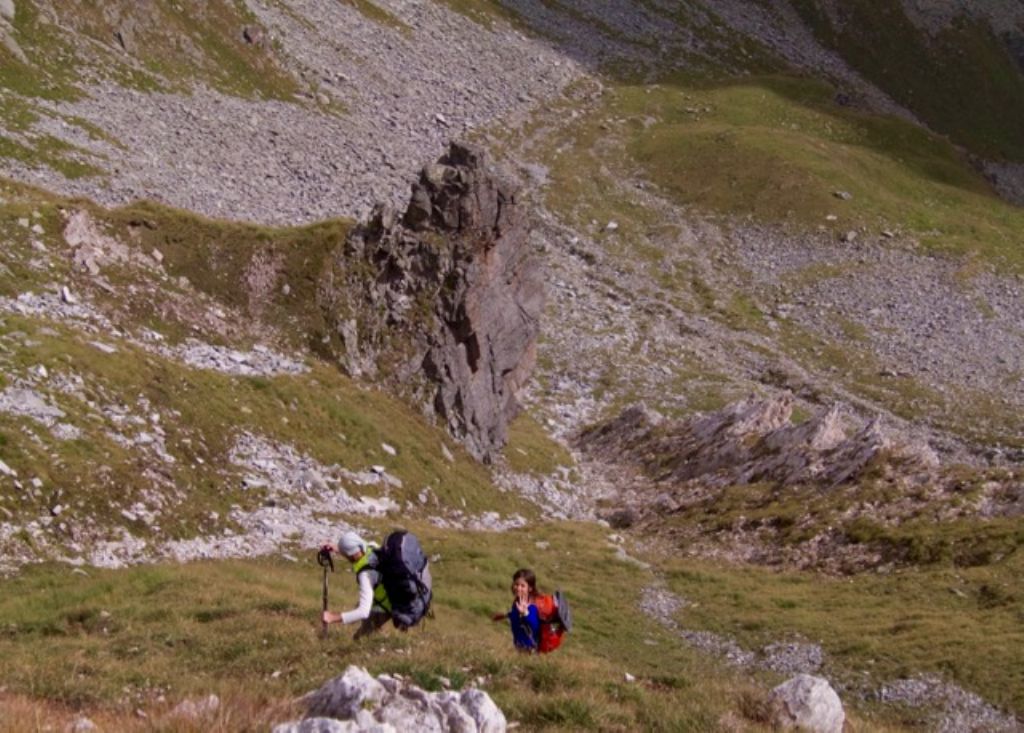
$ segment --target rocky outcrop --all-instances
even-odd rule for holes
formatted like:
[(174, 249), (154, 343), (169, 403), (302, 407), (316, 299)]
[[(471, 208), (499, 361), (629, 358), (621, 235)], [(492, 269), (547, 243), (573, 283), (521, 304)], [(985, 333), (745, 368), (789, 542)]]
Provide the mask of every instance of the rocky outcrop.
[(101, 224), (94, 219), (89, 212), (83, 209), (65, 212), (65, 223), (63, 233), (65, 241), (72, 250), (72, 262), (76, 268), (93, 276), (99, 275), (105, 266), (130, 263), (142, 266), (151, 264), (141, 251), (133, 250), (104, 231)]
[(794, 399), (787, 392), (768, 400), (750, 399), (733, 404), (720, 411), (679, 422), (664, 421), (641, 406), (628, 407), (618, 418), (582, 432), (578, 444), (590, 455), (626, 455), (637, 461), (648, 475), (658, 481), (681, 483), (697, 479), (706, 485), (717, 486), (770, 482), (782, 485), (813, 484), (828, 488), (854, 482), (869, 472), (887, 466), (907, 476), (927, 475), (938, 467), (938, 458), (929, 446), (903, 439), (886, 431), (874, 420), (851, 436), (847, 436), (837, 405), (802, 423), (790, 425)]
[(14, 36), (14, 30), (12, 26), (15, 18), (15, 8), (13, 0), (0, 0), (0, 44), (12, 55), (23, 64), (27, 64), (28, 60)]
[[(978, 159), (973, 161), (987, 179), (1003, 198), (1019, 206), (1024, 206), (1024, 165), (1018, 163), (989, 161)], [(1024, 38), (1020, 42), (1022, 55), (1020, 62), (1024, 70)]]
[(481, 149), (454, 142), (445, 157), (423, 169), (403, 216), (383, 205), (377, 208), (368, 222), (357, 227), (335, 254), (321, 279), (317, 297), (328, 327), (322, 342), (353, 376), (375, 376), (395, 383), (427, 411), (437, 416), (476, 458), (489, 462), (506, 441), (508, 423), (518, 409), (516, 394), (533, 367), (544, 293), (540, 263), (528, 244), (528, 222), (515, 188), (488, 170)]
[(305, 698), (307, 713), (305, 720), (281, 724), (274, 728), (274, 733), (304, 733), (316, 731), (378, 731), (382, 733), (411, 730), (435, 733), (454, 731), (461, 733), (503, 733), (507, 726), (505, 716), (484, 691), (472, 687), (462, 691), (427, 692), (409, 683), (399, 676), (384, 674), (374, 678), (364, 669), (350, 665), (343, 675), (328, 681), (322, 687)]
[(793, 397), (786, 393), (767, 399), (749, 398), (716, 412), (683, 420), (668, 420), (639, 405), (629, 408), (619, 417), (585, 430), (575, 441), (585, 458), (615, 476), (616, 494), (599, 512), (611, 527), (666, 541), (688, 553), (714, 555), (741, 562), (823, 570), (834, 574), (953, 558), (955, 562), (975, 563), (1002, 556), (1000, 548), (980, 542), (915, 544), (912, 527), (924, 517), (936, 523), (1021, 515), (1021, 476), (1002, 467), (982, 468), (940, 459), (930, 445), (876, 417), (866, 422), (834, 406), (802, 422), (791, 424)]

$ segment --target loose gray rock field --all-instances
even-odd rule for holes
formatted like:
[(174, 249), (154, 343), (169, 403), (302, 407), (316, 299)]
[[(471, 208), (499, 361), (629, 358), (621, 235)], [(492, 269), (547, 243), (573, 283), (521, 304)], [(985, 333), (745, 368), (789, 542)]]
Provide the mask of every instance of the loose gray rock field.
[[(442, 153), (449, 140), (462, 138), (481, 128), (522, 118), (584, 73), (570, 58), (502, 23), (489, 30), (436, 2), (400, 2), (388, 8), (410, 28), (408, 33), (367, 19), (355, 6), (330, 0), (251, 1), (249, 5), (283, 55), (283, 63), (305, 79), (310, 94), (293, 102), (246, 100), (201, 87), (188, 94), (140, 92), (106, 80), (84, 85), (85, 98), (77, 102), (39, 103), (45, 113), (34, 126), (34, 133), (50, 135), (86, 150), (86, 160), (104, 170), (104, 176), (70, 180), (50, 168), (8, 162), (7, 174), (46, 189), (114, 206), (147, 197), (217, 218), (290, 226), (335, 217), (364, 217), (378, 201), (403, 206), (418, 169)], [(100, 140), (75, 121), (83, 120), (106, 134)]]

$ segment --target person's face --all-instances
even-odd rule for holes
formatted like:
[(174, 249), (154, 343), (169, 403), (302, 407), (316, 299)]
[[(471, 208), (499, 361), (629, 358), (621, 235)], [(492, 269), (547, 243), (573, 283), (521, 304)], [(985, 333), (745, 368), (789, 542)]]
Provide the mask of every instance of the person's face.
[(524, 600), (529, 598), (530, 589), (526, 579), (521, 578), (514, 581), (512, 585), (512, 590), (513, 594), (517, 599)]

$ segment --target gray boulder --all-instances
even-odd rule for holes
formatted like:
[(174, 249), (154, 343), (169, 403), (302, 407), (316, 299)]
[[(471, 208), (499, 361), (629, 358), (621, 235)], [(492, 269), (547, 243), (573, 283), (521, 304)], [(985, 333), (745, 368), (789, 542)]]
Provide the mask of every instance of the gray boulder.
[(308, 718), (304, 720), (278, 725), (273, 728), (273, 733), (397, 733), (391, 725), (383, 724), (376, 724), (364, 725), (358, 721), (342, 721), (330, 718)]
[(99, 727), (89, 718), (84, 716), (78, 716), (66, 729), (66, 733), (92, 733), (99, 731)]
[(9, 387), (0, 394), (0, 412), (29, 417), (48, 426), (54, 425), (56, 421), (64, 417), (65, 413), (58, 407), (49, 403), (41, 394), (28, 387)]
[(845, 716), (841, 700), (825, 678), (804, 674), (800, 674), (773, 689), (770, 698), (770, 703), (773, 726), (785, 730), (796, 728), (814, 733), (842, 733)]
[(487, 693), (474, 687), (462, 692), (459, 699), (462, 706), (476, 723), (479, 733), (501, 733), (506, 730), (506, 720), (504, 715)]
[(178, 704), (171, 712), (171, 716), (181, 718), (192, 721), (200, 721), (211, 718), (216, 714), (220, 707), (220, 700), (217, 695), (211, 694), (204, 698), (198, 699), (187, 699)]
[(309, 697), (307, 713), (312, 716), (330, 718), (351, 719), (367, 706), (378, 704), (386, 694), (385, 688), (365, 670), (351, 665), (342, 676), (330, 680)]
[(14, 37), (14, 30), (12, 26), (15, 15), (15, 8), (13, 0), (0, 0), (0, 45), (2, 45), (19, 61), (24, 64), (28, 64), (28, 59)]
[(280, 724), (274, 728), (274, 733), (349, 733), (353, 731), (371, 731), (377, 733), (390, 733), (394, 731), (414, 730), (418, 733), (504, 733), (507, 727), (505, 716), (486, 693), (478, 689), (430, 693), (415, 686), (398, 676), (382, 675), (375, 679), (362, 669), (351, 665), (343, 675), (327, 682), (318, 690), (306, 697), (307, 719)]

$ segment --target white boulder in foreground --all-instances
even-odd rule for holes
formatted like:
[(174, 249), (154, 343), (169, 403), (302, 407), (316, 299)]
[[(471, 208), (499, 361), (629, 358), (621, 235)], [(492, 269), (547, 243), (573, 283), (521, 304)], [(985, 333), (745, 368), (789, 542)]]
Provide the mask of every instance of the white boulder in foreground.
[(842, 733), (845, 716), (843, 707), (838, 695), (824, 678), (804, 674), (800, 674), (773, 689), (770, 698), (773, 726), (784, 730), (797, 728), (815, 733)]
[(273, 729), (273, 733), (394, 733), (412, 730), (422, 733), (505, 733), (507, 726), (505, 717), (486, 692), (473, 688), (462, 691), (426, 692), (399, 677), (385, 674), (374, 678), (363, 668), (350, 665), (343, 675), (328, 681), (318, 690), (306, 696), (307, 716), (304, 720), (280, 724)]

